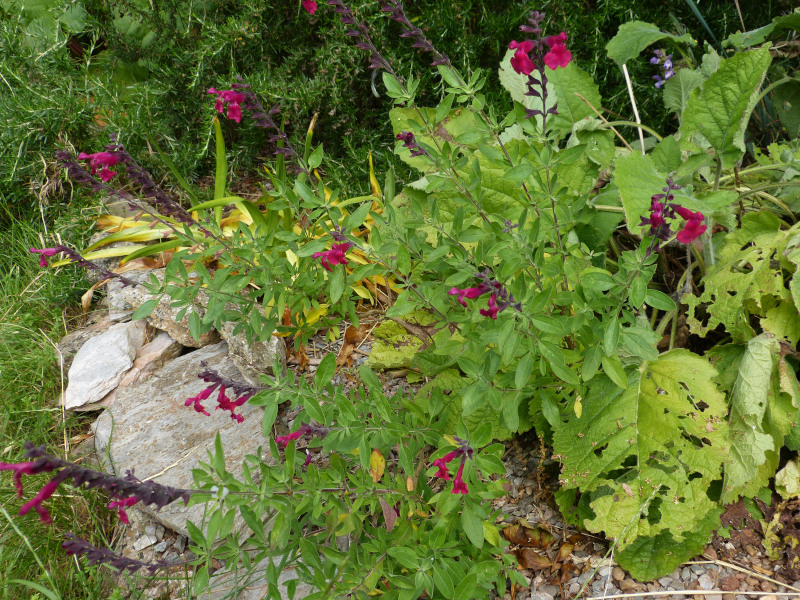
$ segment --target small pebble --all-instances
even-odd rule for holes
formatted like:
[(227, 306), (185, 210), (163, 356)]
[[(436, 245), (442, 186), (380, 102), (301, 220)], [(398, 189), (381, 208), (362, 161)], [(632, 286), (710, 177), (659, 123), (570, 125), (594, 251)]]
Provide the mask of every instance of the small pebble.
[(598, 574), (602, 577), (607, 578), (611, 576), (612, 572), (612, 567), (610, 566), (603, 566), (598, 569)]
[(173, 551), (171, 551), (164, 555), (163, 560), (169, 562), (173, 562), (179, 560), (179, 556), (177, 552)]
[(153, 525), (147, 525), (145, 528), (145, 532), (147, 535), (155, 537), (156, 535), (156, 527)]
[(591, 570), (584, 573), (582, 574), (577, 577), (577, 580), (580, 585), (583, 585), (590, 580), (593, 576), (593, 572)]
[(154, 536), (152, 536), (145, 534), (135, 541), (133, 545), (133, 550), (138, 551), (153, 545), (157, 541)]
[(715, 582), (708, 574), (704, 574), (699, 577), (698, 581), (701, 588), (705, 590), (713, 590)]
[(625, 578), (625, 574), (624, 570), (617, 566), (613, 568), (612, 573), (612, 578), (616, 581), (621, 581)]
[(672, 584), (673, 580), (673, 578), (669, 576), (664, 576), (666, 577), (659, 578), (658, 581), (664, 588), (666, 588)]
[(554, 600), (554, 596), (552, 594), (542, 591), (536, 591), (531, 594), (530, 600)]
[(165, 528), (161, 525), (157, 525), (155, 529), (155, 536), (160, 542), (163, 538), (165, 533)]
[(580, 591), (581, 587), (581, 585), (575, 581), (574, 581), (569, 585), (568, 592), (571, 596), (575, 596)]
[(706, 568), (704, 566), (695, 564), (690, 566), (691, 569), (695, 574), (700, 575), (704, 574), (706, 572)]
[(684, 581), (685, 582), (689, 582), (691, 577), (692, 573), (689, 567), (684, 567), (681, 571), (680, 579)]
[(709, 594), (705, 596), (705, 600), (723, 600), (723, 598), (722, 594)]
[(178, 535), (174, 543), (175, 550), (179, 553), (183, 553), (186, 545), (186, 541), (187, 541), (185, 537), (181, 535)]
[(154, 550), (157, 552), (161, 553), (165, 551), (167, 547), (167, 543), (166, 541), (162, 541), (160, 542), (154, 546)]

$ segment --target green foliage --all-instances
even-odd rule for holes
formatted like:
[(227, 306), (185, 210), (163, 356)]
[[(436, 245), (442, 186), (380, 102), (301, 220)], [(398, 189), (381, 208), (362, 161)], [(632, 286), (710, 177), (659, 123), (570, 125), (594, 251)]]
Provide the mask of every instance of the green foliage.
[(610, 40), (606, 46), (608, 57), (621, 65), (625, 64), (638, 57), (641, 52), (651, 45), (665, 39), (675, 44), (689, 44), (693, 45), (696, 43), (689, 34), (678, 36), (660, 31), (656, 26), (650, 23), (639, 21), (631, 21), (621, 25), (616, 36)]

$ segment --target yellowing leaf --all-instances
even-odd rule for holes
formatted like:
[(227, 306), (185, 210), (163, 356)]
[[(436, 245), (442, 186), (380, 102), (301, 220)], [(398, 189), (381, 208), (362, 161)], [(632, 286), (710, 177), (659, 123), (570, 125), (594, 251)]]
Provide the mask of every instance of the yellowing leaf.
[(413, 479), (411, 477), (407, 477), (406, 485), (407, 487), (407, 491), (412, 492), (413, 492), (415, 488), (415, 484)]
[(580, 418), (582, 414), (583, 406), (582, 408), (581, 398), (582, 397), (578, 396), (575, 401), (574, 406), (574, 410), (576, 417)]
[(371, 302), (372, 300), (372, 295), (362, 284), (357, 286), (352, 286), (352, 290), (359, 296)]
[(370, 182), (373, 194), (374, 195), (379, 198), (382, 198), (382, 192), (379, 184), (374, 172), (372, 154), (370, 150), (369, 155), (369, 174)]
[(383, 475), (385, 470), (385, 459), (378, 449), (374, 449), (371, 454), (370, 459), (370, 471), (372, 478), (375, 483), (379, 482)]
[(317, 322), (321, 317), (327, 314), (329, 306), (329, 304), (321, 304), (316, 308), (312, 309), (305, 313), (306, 324), (310, 325)]

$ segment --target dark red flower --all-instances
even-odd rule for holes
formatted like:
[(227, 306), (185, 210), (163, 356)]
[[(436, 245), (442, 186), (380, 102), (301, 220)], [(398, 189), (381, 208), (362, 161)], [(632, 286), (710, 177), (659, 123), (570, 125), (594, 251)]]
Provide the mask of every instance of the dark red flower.
[(313, 258), (321, 258), (321, 264), (328, 272), (332, 271), (332, 266), (339, 264), (347, 264), (346, 252), (350, 249), (351, 245), (349, 242), (338, 244), (334, 244), (331, 249), (323, 252), (317, 252), (313, 254)]

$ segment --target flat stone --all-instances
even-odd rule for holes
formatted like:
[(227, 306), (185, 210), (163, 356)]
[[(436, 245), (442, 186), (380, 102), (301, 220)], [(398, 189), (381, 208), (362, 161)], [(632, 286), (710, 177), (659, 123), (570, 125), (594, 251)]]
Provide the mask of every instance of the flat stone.
[[(185, 346), (199, 348), (219, 341), (219, 335), (214, 329), (201, 335), (198, 341), (192, 337), (189, 328), (189, 314), (196, 313), (202, 317), (205, 313), (202, 302), (194, 304), (184, 309), (171, 306), (172, 301), (169, 294), (163, 294), (155, 308), (146, 318), (147, 322), (156, 328), (165, 331), (175, 340)], [(142, 285), (123, 286), (121, 282), (114, 280), (108, 283), (107, 289), (110, 311), (115, 315), (134, 311), (146, 302), (158, 296), (152, 294)], [(151, 275), (163, 284), (164, 274), (164, 269), (145, 271), (141, 270), (127, 272), (124, 276), (135, 281), (144, 283), (152, 280)], [(180, 311), (184, 312), (184, 317), (178, 321), (177, 317)]]
[[(233, 597), (239, 600), (260, 600), (269, 596), (269, 583), (266, 573), (269, 559), (265, 559), (257, 565), (249, 575), (241, 571), (237, 572), (223, 572), (210, 578), (208, 591), (198, 597), (198, 600), (222, 600)], [(277, 586), (283, 600), (289, 600), (288, 592), (286, 585), (288, 581), (298, 579), (292, 569), (285, 569), (278, 575)], [(303, 582), (298, 582), (294, 596), (294, 600), (299, 600), (317, 591), (317, 589)], [(273, 558), (273, 564), (278, 564), (278, 559)], [(231, 595), (235, 590), (239, 590), (237, 595)], [(540, 600), (553, 600), (552, 596), (548, 599), (543, 598)]]
[[(262, 436), (262, 409), (247, 403), (237, 411), (245, 418), (241, 425), (232, 419), (228, 412), (216, 410), (213, 396), (204, 403), (211, 416), (205, 416), (184, 405), (186, 399), (195, 396), (208, 385), (196, 376), (203, 369), (199, 362), (206, 361), (207, 367), (217, 370), (222, 377), (237, 380), (242, 379), (227, 354), (227, 345), (223, 342), (184, 355), (167, 364), (148, 380), (120, 390), (114, 405), (103, 413), (94, 425), (95, 443), (98, 456), (109, 461), (104, 467), (118, 476), (123, 476), (127, 470), (135, 468), (135, 475), (141, 480), (150, 479), (165, 485), (187, 489), (195, 487), (192, 470), (200, 467), (200, 461), (208, 461), (208, 451), (214, 451), (215, 436), (219, 434), (225, 451), (226, 469), (236, 477), (241, 477), (244, 457), (256, 453), (259, 446), (268, 448), (268, 440)], [(202, 503), (187, 509), (181, 501), (176, 501), (158, 511), (151, 505), (142, 509), (163, 526), (188, 537), (187, 519), (200, 527), (206, 507)], [(249, 531), (237, 517), (234, 529)], [(267, 451), (261, 460), (273, 461)]]
[(623, 569), (617, 566), (615, 566), (612, 571), (612, 576), (615, 581), (622, 581), (625, 577), (625, 573)]
[(540, 591), (536, 591), (531, 594), (530, 600), (554, 600), (554, 596), (548, 592)]
[(155, 551), (161, 553), (165, 551), (168, 545), (166, 541), (162, 541), (155, 545), (154, 548)]
[(146, 323), (141, 321), (130, 323), (123, 323), (112, 326), (105, 332), (86, 341), (77, 353), (69, 370), (67, 387), (63, 396), (63, 403), (66, 409), (73, 409), (88, 404), (100, 401), (107, 393), (116, 388), (124, 376), (132, 366), (136, 355), (145, 342)]
[(159, 541), (163, 539), (165, 533), (165, 529), (162, 525), (157, 525), (155, 531), (155, 533), (156, 537)]
[(107, 331), (115, 322), (109, 318), (108, 311), (103, 310), (99, 310), (87, 314), (88, 321), (84, 326), (69, 333), (56, 344), (57, 352), (61, 367), (65, 373), (69, 371), (75, 356), (82, 346), (90, 339)]
[(133, 548), (136, 552), (144, 549), (155, 544), (157, 540), (152, 536), (145, 534), (136, 540), (133, 544)]
[(179, 534), (173, 544), (173, 546), (178, 553), (183, 553), (186, 546), (187, 538)]
[(140, 348), (130, 369), (122, 378), (115, 389), (106, 394), (98, 403), (87, 404), (74, 410), (95, 410), (102, 407), (108, 407), (113, 404), (119, 390), (140, 382), (145, 381), (166, 363), (179, 355), (184, 347), (179, 343), (171, 338), (167, 333), (162, 331), (157, 334), (155, 338)]

